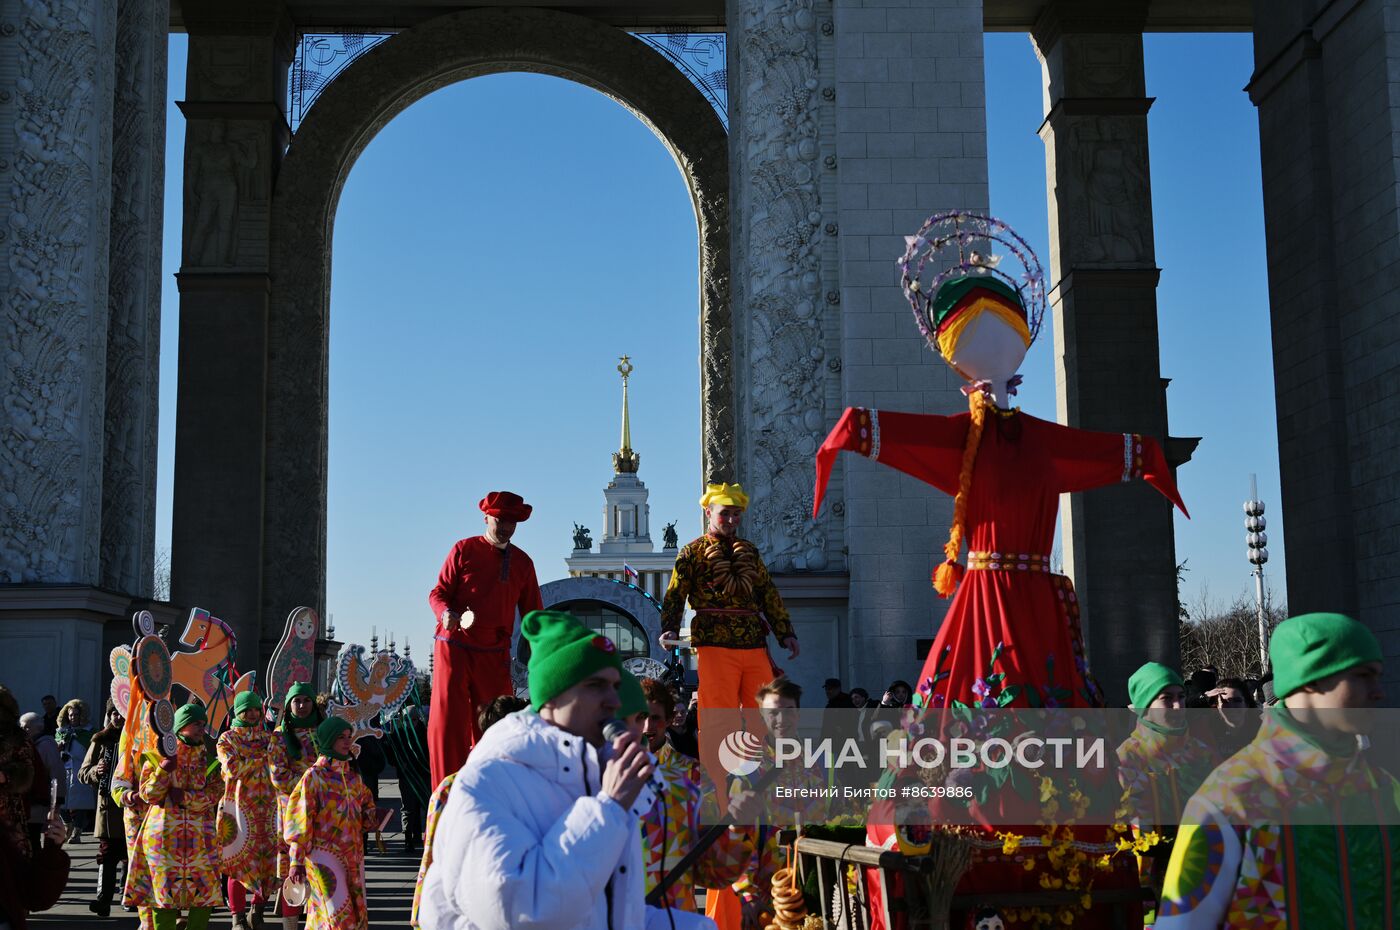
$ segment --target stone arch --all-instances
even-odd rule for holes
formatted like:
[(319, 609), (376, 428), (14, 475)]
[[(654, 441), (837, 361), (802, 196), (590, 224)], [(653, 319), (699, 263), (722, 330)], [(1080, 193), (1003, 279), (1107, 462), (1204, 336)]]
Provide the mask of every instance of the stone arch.
[(655, 133), (673, 156), (689, 187), (698, 222), (699, 244), (703, 473), (708, 480), (734, 480), (735, 445), (730, 294), (728, 138), (712, 107), (692, 84), (657, 52), (622, 31), (582, 17), (540, 9), (482, 9), (445, 15), (392, 37), (354, 61), (321, 94), (300, 126), (281, 165), (272, 200), (268, 344), (262, 610), (264, 630), (279, 629), (285, 606), (312, 598), (323, 607), (326, 570), (328, 339), (332, 229), (339, 196), (355, 160), (382, 127), (406, 107), (435, 90), (474, 77), (503, 72), (535, 72), (563, 78), (591, 87), (623, 105)]

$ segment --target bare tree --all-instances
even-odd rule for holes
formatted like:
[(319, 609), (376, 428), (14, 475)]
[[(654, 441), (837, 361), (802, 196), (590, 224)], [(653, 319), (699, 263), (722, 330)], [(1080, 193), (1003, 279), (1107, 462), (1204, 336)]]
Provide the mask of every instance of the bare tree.
[[(1210, 665), (1216, 668), (1222, 677), (1261, 677), (1258, 616), (1254, 598), (1245, 593), (1238, 594), (1229, 604), (1223, 605), (1211, 597), (1209, 590), (1203, 587), (1180, 623), (1181, 662), (1184, 672)], [(1265, 618), (1269, 633), (1286, 618), (1286, 607), (1265, 600)]]
[(170, 550), (165, 547), (157, 547), (154, 557), (153, 586), (153, 600), (168, 602), (170, 598), (171, 585)]

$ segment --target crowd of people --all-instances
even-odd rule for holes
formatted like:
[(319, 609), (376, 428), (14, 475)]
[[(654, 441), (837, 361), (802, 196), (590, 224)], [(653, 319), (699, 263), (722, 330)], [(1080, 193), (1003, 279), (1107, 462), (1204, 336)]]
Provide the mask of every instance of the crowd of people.
[(81, 816), (88, 810), (97, 844), (97, 885), (88, 909), (100, 919), (110, 916), (114, 903), (136, 914), (141, 930), (204, 930), (216, 908), (228, 908), (234, 930), (260, 930), (273, 903), (283, 928), (295, 930), (304, 917), (308, 930), (354, 930), (368, 926), (362, 860), (369, 833), (379, 831), (386, 818), (360, 772), (372, 769), (370, 758), (351, 759), (351, 724), (324, 712), (326, 696), (299, 682), (286, 693), (279, 720), (254, 692), (238, 694), (227, 730), (211, 734), (204, 705), (193, 699), (174, 710), (175, 752), (132, 755), (128, 723), (109, 699), (100, 731), (74, 735), (84, 718), (76, 715), (56, 717), (58, 740), (44, 731), (43, 714), (21, 713), (14, 695), (0, 686), (0, 928), (24, 928), (30, 913), (51, 907), (68, 884), (71, 863), (63, 845), (80, 838)]
[[(204, 930), (216, 909), (228, 910), (234, 930), (260, 930), (270, 918), (293, 930), (366, 930), (372, 905), (365, 880), (367, 837), (387, 821), (373, 788), (387, 760), (400, 778), (405, 852), (422, 852), (411, 922), (423, 930), (506, 930), (514, 927), (765, 930), (814, 926), (779, 830), (760, 809), (773, 802), (764, 777), (775, 770), (774, 739), (795, 734), (803, 690), (786, 677), (750, 674), (774, 668), (765, 639), (775, 632), (794, 655), (798, 648), (790, 627), (744, 627), (782, 606), (758, 573), (732, 591), (691, 636), (735, 643), (735, 652), (701, 652), (699, 689), (686, 696), (674, 681), (635, 677), (624, 669), (615, 643), (566, 612), (530, 609), (519, 624), (528, 656), (528, 700), (483, 687), (475, 674), (500, 657), (483, 649), (450, 684), (471, 699), (426, 710), (420, 700), (385, 721), (385, 740), (354, 742), (351, 724), (325, 712), (326, 699), (305, 682), (292, 685), (275, 715), (255, 692), (240, 693), (224, 733), (209, 733), (204, 707), (194, 700), (175, 711), (176, 752), (123, 761), (130, 733), (120, 709), (108, 703), (97, 731), (88, 730), (81, 701), (22, 715), (13, 695), (0, 688), (0, 927), (25, 927), (28, 913), (50, 907), (66, 885), (70, 863), (63, 845), (90, 829), (98, 842), (94, 915), (108, 917), (114, 905), (134, 911), (143, 930)], [(1131, 678), (1125, 700), (1138, 719), (1115, 759), (1130, 840), (1119, 848), (1151, 903), (1140, 915), (1145, 925), (1166, 928), (1250, 927), (1317, 917), (1328, 895), (1349, 901), (1352, 927), (1392, 926), (1394, 816), (1379, 810), (1376, 823), (1278, 828), (1281, 805), (1316, 804), (1333, 795), (1311, 790), (1293, 771), (1384, 806), (1400, 798), (1394, 778), (1366, 761), (1363, 721), (1344, 712), (1382, 702), (1380, 645), (1366, 627), (1341, 615), (1310, 614), (1285, 621), (1269, 643), (1274, 673), (1258, 682), (1225, 677), (1206, 667), (1186, 678), (1163, 663), (1146, 662)], [(829, 716), (862, 742), (879, 740), (937, 702), (907, 680), (890, 681), (878, 700), (831, 677), (823, 683)], [(754, 710), (767, 737), (757, 772), (718, 779), (705, 758), (706, 712), (723, 708), (718, 699)], [(818, 797), (832, 773), (801, 767), (776, 773), (797, 800), (785, 814), (799, 824), (821, 824), (831, 811)], [(459, 586), (474, 590), (511, 579), (509, 522), (496, 564), (445, 572), (433, 596), (453, 604)], [(459, 746), (468, 741), (465, 758), (434, 782), (421, 747)], [(983, 907), (978, 926), (1039, 926), (1042, 913)], [(473, 609), (440, 613), (440, 631), (475, 628)], [(716, 588), (702, 563), (674, 584)], [(1098, 913), (1086, 902), (1072, 926), (1101, 926)], [(1187, 708), (1211, 708), (1204, 726), (1185, 726)], [(716, 700), (704, 677), (717, 669), (727, 693)], [(732, 485), (706, 512), (737, 506)], [(1335, 855), (1360, 843), (1380, 856)], [(749, 596), (767, 601), (753, 616), (742, 612)], [(1288, 894), (1260, 894), (1262, 883), (1276, 880)], [(1309, 887), (1288, 885), (1306, 864)], [(995, 905), (996, 894), (977, 884), (982, 902)], [(458, 648), (443, 634), (439, 656)], [(744, 553), (721, 549), (732, 566)], [(512, 591), (513, 604), (539, 595)]]

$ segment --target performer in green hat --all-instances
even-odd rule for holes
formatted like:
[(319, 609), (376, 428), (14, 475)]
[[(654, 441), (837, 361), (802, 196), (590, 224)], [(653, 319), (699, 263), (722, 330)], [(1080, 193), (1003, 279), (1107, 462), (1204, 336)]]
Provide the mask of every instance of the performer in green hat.
[(123, 902), (126, 907), (153, 907), (155, 930), (173, 930), (181, 913), (187, 914), (187, 930), (205, 930), (213, 908), (223, 903), (219, 879), (219, 853), (215, 831), (215, 816), (224, 788), (218, 761), (212, 758), (205, 743), (206, 713), (201, 705), (188, 703), (175, 710), (173, 727), (178, 738), (175, 756), (160, 758), (146, 756), (141, 760), (140, 795), (151, 806), (143, 819), (130, 864)]
[(316, 727), (315, 738), (318, 755), (314, 763), (302, 776), (288, 801), (282, 836), (288, 846), (290, 862), (288, 882), (309, 884), (306, 904), (308, 930), (367, 930), (368, 916), (364, 872), (364, 832), (380, 829), (374, 799), (357, 772), (350, 765), (354, 743), (352, 724), (341, 717), (329, 716)]
[(266, 728), (262, 700), (254, 691), (244, 691), (235, 698), (231, 728), (219, 737), (216, 751), (225, 775), (225, 790), (218, 821), (219, 835), (228, 838), (222, 845), (222, 871), (227, 877), (227, 890), (233, 930), (251, 930), (247, 911), (251, 897), (253, 925), (261, 925), (266, 904), (276, 892), (278, 871), (277, 792), (271, 779), (275, 760), (283, 758), (279, 736)]
[(1137, 853), (1140, 878), (1144, 885), (1159, 890), (1183, 809), (1218, 761), (1210, 746), (1188, 732), (1185, 722), (1185, 696), (1183, 679), (1176, 670), (1158, 662), (1146, 662), (1129, 679), (1129, 703), (1140, 719), (1131, 734), (1117, 749), (1119, 783), (1123, 790), (1123, 818), (1137, 839), (1148, 838), (1147, 848)]
[[(317, 756), (315, 734), (325, 715), (317, 703), (315, 690), (309, 682), (296, 682), (290, 686), (283, 703), (283, 715), (278, 725), (274, 741), (272, 779), (277, 792), (281, 822), (285, 824), (290, 796), (304, 774), (314, 763)], [(285, 899), (279, 901), (279, 908), (285, 930), (296, 930), (302, 908), (290, 906)], [(288, 847), (278, 836), (277, 876), (286, 877), (289, 866)]]
[(1371, 765), (1364, 750), (1370, 710), (1382, 704), (1382, 653), (1374, 634), (1356, 620), (1336, 613), (1312, 613), (1288, 619), (1275, 630), (1268, 649), (1281, 702), (1269, 710), (1254, 741), (1215, 770), (1187, 806), (1166, 875), (1156, 926), (1159, 930), (1274, 927), (1395, 927), (1400, 898), (1397, 864), (1400, 847), (1400, 784), (1387, 771)]
[[(419, 924), (432, 928), (505, 926), (542, 926), (578, 928), (669, 926), (668, 917), (655, 913), (649, 921), (644, 901), (640, 830), (634, 810), (653, 772), (647, 753), (632, 734), (625, 734), (600, 756), (604, 725), (621, 710), (619, 657), (615, 645), (565, 612), (531, 611), (522, 620), (522, 633), (530, 644), (529, 677), (532, 711), (509, 714), (486, 730), (453, 783), (447, 802), (437, 820), (419, 900)], [(696, 929), (695, 916), (675, 910), (671, 915), (678, 930)]]

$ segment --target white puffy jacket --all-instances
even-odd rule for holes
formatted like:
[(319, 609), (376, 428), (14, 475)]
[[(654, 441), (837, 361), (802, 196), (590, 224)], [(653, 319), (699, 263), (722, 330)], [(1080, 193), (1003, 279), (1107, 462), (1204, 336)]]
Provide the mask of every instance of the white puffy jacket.
[[(525, 710), (504, 718), (488, 730), (457, 777), (436, 828), (430, 865), (424, 883), (419, 922), (425, 930), (656, 930), (714, 928), (713, 921), (673, 909), (668, 912), (645, 906), (639, 823), (635, 813), (600, 795), (600, 766), (596, 750), (585, 741)], [(646, 790), (638, 804), (649, 803)]]

